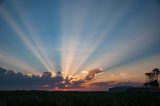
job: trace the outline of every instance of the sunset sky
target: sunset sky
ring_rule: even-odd
[[[34,89],[57,90],[106,90],[112,86],[123,85],[141,85],[145,80],[144,73],[148,72],[155,68],[160,68],[160,0],[0,0],[0,68],[0,84],[2,84],[1,89]],[[56,73],[59,71],[63,72],[61,81]],[[36,82],[34,79],[33,75],[35,75]],[[42,72],[51,72],[46,74]],[[9,74],[9,69],[12,73]]]

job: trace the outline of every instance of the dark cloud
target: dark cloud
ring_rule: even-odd
[[[96,69],[90,70],[85,78],[87,79],[85,80],[90,80],[94,78],[96,74],[101,73],[103,71],[101,69],[97,68]]]
[[[43,72],[43,74],[41,75],[31,75],[23,74],[19,72],[17,72],[10,70],[5,69],[0,67],[0,89],[3,90],[12,90],[17,89],[15,90],[22,89],[26,89],[30,90],[33,89],[46,90],[50,90],[56,88],[62,89],[79,88],[83,88],[83,86],[82,85],[88,81],[93,79],[94,77],[95,79],[95,75],[102,72],[102,70],[97,68],[97,69],[90,70],[87,75],[83,78],[79,79],[79,80],[73,77],[67,77],[64,79],[61,72],[57,72],[56,76],[52,77],[52,73],[50,72]],[[98,88],[100,90],[105,90],[111,87],[122,85],[128,86],[129,85],[137,86],[142,84],[138,82],[121,82],[113,81],[110,81],[106,82],[98,82],[90,84],[90,86]]]
[[[78,80],[74,80],[74,79],[72,76],[71,78],[67,77],[65,80],[65,83],[64,83],[66,86],[66,88],[78,88],[83,87],[81,85],[86,82],[93,79],[94,78],[96,74],[100,73],[103,71],[101,69],[95,68],[97,69],[90,70],[87,75],[83,78]]]
[[[16,89],[17,90],[21,89],[30,90],[34,89],[45,90],[52,90],[57,88],[59,89],[82,88],[83,88],[83,84],[92,79],[95,78],[95,75],[102,72],[102,70],[97,68],[97,69],[90,70],[87,75],[83,78],[79,79],[77,79],[73,77],[69,77],[63,78],[61,71],[57,72],[56,76],[52,77],[52,73],[50,72],[43,72],[42,75],[32,75],[22,74],[22,73],[9,70],[5,69],[0,67],[0,89],[3,90],[12,90]],[[125,82],[109,81],[107,82],[101,82],[91,83],[90,86],[91,87],[95,88],[99,90],[105,90],[111,87],[123,85],[128,86],[130,85],[135,86],[142,85],[141,83],[137,82],[128,82],[130,81]]]
[[[62,82],[64,80],[62,76],[58,76],[52,77],[52,73],[50,72],[43,72],[42,76],[37,75],[36,77],[36,75],[32,75],[30,76],[26,74],[23,74],[19,72],[17,73],[13,71],[2,68],[0,68],[0,89],[47,89],[56,87],[56,84],[58,84]]]
[[[97,74],[103,72],[99,69],[96,69],[90,70],[86,76],[87,77],[82,78],[78,80],[72,77],[68,77],[64,79],[60,71],[58,72],[57,72],[56,76],[52,77],[52,73],[50,72],[43,72],[43,74],[41,75],[34,75],[22,74],[22,73],[9,70],[2,68],[0,68],[0,89],[5,89],[3,90],[10,89],[36,89],[47,90],[57,88],[62,88],[60,89],[67,88],[78,88],[82,87],[81,85],[86,82],[93,79],[95,76]]]

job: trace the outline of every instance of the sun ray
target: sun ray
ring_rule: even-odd
[[[73,71],[72,66],[72,65],[76,57],[76,52],[80,42],[79,42],[81,31],[82,33],[82,29],[84,22],[84,21],[88,12],[88,7],[86,7],[86,4],[80,1],[79,2],[75,4],[75,5],[71,7],[67,7],[66,4],[68,2],[63,2],[61,7],[62,7],[61,11],[62,23],[61,21],[62,27],[62,47],[61,51],[62,55],[62,69],[67,76],[68,72],[72,73],[71,72]],[[73,17],[70,17],[70,15],[73,15]],[[71,9],[73,8],[77,10],[75,10]],[[81,6],[84,8],[80,8]],[[77,8],[78,5],[79,8]],[[69,13],[72,12],[72,14]],[[68,27],[69,25],[70,27],[70,28]],[[68,22],[69,20],[69,24]]]
[[[24,61],[19,59],[16,57],[16,58],[13,56],[5,52],[6,53],[2,52],[4,53],[1,52],[1,57],[0,58],[1,62],[0,63],[1,67],[3,67],[7,69],[11,69],[14,70],[15,69],[17,71],[25,73],[29,73],[37,75],[40,74],[40,71],[39,71],[33,67],[29,64]]]
[[[131,7],[131,6],[135,3],[131,2],[128,4],[123,4],[125,5],[119,7],[118,11],[116,10],[112,10],[116,12],[111,12],[105,13],[105,8],[101,8],[95,11],[100,13],[98,17],[91,27],[91,29],[96,29],[94,30],[88,30],[86,34],[79,31],[84,31],[84,29],[82,29],[84,26],[84,24],[81,24],[87,22],[87,18],[81,18],[85,16],[86,16],[87,12],[86,11],[93,11],[92,8],[92,6],[88,6],[86,5],[87,8],[85,10],[83,6],[83,8],[85,11],[81,10],[81,8],[76,5],[75,7],[64,7],[62,4],[62,10],[63,8],[62,14],[62,51],[61,49],[62,55],[62,65],[64,68],[62,69],[68,71],[72,74],[74,74],[81,69],[83,65],[96,50],[97,47],[102,43],[103,39],[107,37],[117,24],[124,16],[129,11]],[[110,20],[106,26],[103,26],[103,20],[107,19]],[[111,6],[111,3],[113,6],[113,2],[109,2],[108,5],[108,10],[113,8]],[[75,13],[80,13],[82,12],[83,14],[78,15]],[[99,31],[98,29],[103,28],[101,27],[105,27]],[[69,10],[73,8],[75,9],[73,10]],[[104,14],[109,14],[105,16]],[[77,22],[81,22],[79,23],[77,25]],[[80,43],[82,45],[79,47]],[[65,37],[64,39],[63,37],[64,35]],[[83,37],[84,35],[85,39]],[[80,11],[77,10],[79,9]],[[81,35],[84,34],[83,36]],[[78,35],[77,33],[78,31]]]
[[[35,48],[36,46],[37,50],[41,56],[42,58],[43,56],[43,59],[50,69],[50,70],[55,71],[54,65],[53,63],[49,58],[45,50],[43,49],[44,45],[40,39],[39,40],[38,35],[39,35],[33,24],[30,24],[32,23],[28,20],[27,15],[23,14],[25,13],[20,11],[24,10],[23,11],[25,10],[18,6],[15,2],[11,2],[12,5],[20,17],[22,21],[24,24],[24,25],[28,31],[31,38],[34,42],[35,44]]]
[[[2,8],[2,7],[0,8],[4,10],[0,12],[5,19],[7,23],[8,21],[8,23],[13,29],[17,34],[16,34],[23,42],[28,48],[37,58],[45,67],[47,70],[52,72],[52,70],[44,60],[43,58],[39,53],[37,49],[27,37],[27,36],[18,25],[11,17],[11,16],[7,10],[5,9],[7,8]]]

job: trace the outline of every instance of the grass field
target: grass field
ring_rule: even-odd
[[[58,92],[40,91],[0,91],[0,106],[160,106],[160,94],[158,93],[150,93],[140,92],[134,93],[136,92],[117,93],[99,92]]]

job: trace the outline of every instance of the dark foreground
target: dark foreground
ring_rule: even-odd
[[[131,92],[125,93],[117,93],[97,92],[56,92],[38,91],[0,91],[0,106],[160,106],[160,93],[150,93],[140,92],[135,93]]]

